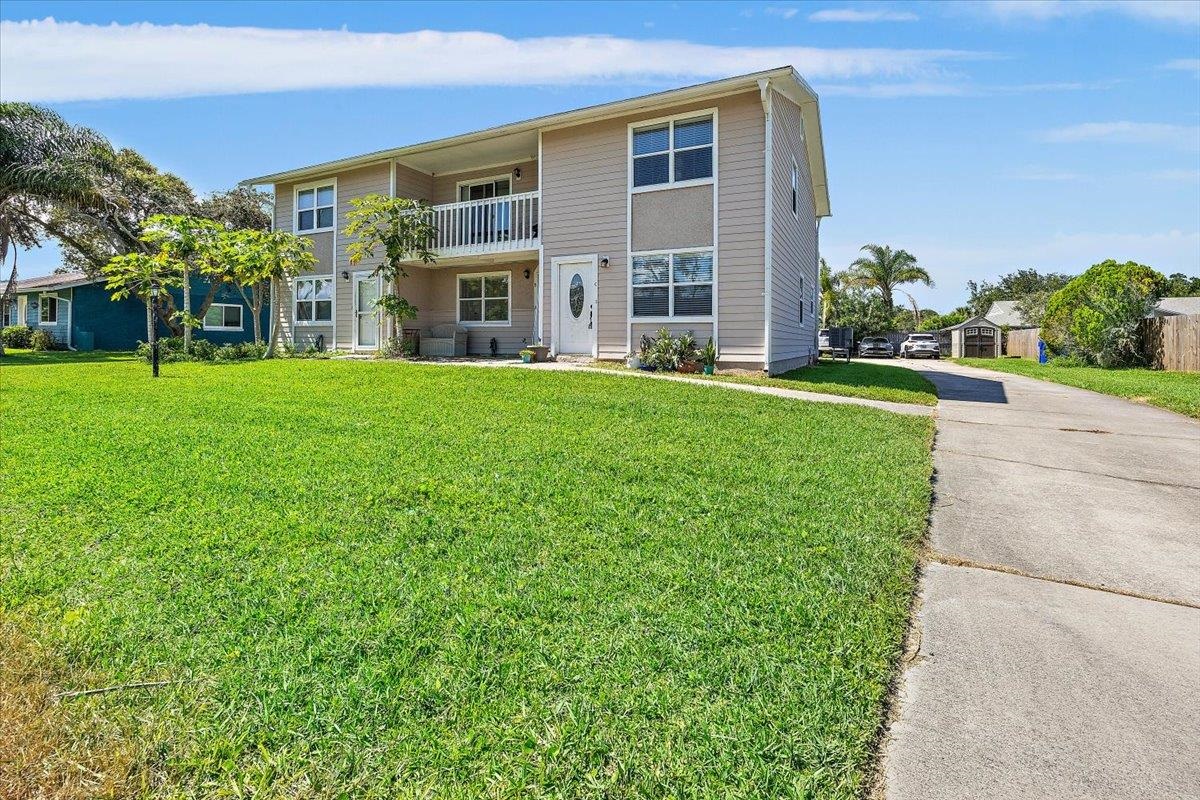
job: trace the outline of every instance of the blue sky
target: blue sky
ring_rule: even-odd
[[[915,292],[924,305],[946,310],[965,300],[965,282],[1025,267],[1076,272],[1105,257],[1140,260],[1167,272],[1200,273],[1200,2],[854,3],[389,4],[379,3],[39,3],[6,1],[0,9],[0,97],[45,103],[187,179],[200,193],[229,187],[245,177],[792,62],[820,93],[833,216],[822,223],[822,254],[838,269],[849,263],[861,243],[879,242],[907,248],[935,275],[936,287]],[[43,274],[58,265],[52,246],[22,256],[22,275]]]

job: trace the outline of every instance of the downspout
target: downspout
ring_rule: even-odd
[[[765,168],[764,187],[765,191],[764,246],[764,370],[769,374],[772,357],[771,339],[772,319],[772,264],[773,200],[773,113],[772,92],[769,79],[762,78],[758,80],[761,101],[764,109],[765,154]]]

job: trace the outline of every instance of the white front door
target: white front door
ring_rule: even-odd
[[[378,279],[367,274],[355,274],[354,281],[355,314],[354,349],[373,350],[378,348],[379,332],[379,315],[375,303],[379,296]]]
[[[555,304],[559,320],[556,352],[566,354],[580,354],[593,355],[595,351],[596,331],[596,300],[597,286],[595,260],[567,261],[558,263]]]

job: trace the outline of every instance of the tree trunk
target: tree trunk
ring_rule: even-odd
[[[281,336],[282,330],[280,311],[283,305],[280,281],[276,278],[272,278],[271,283],[273,289],[272,306],[273,322],[270,341],[267,349],[264,354],[264,358],[273,358]]]
[[[885,286],[881,286],[881,292],[885,307],[889,314],[892,314],[894,310],[894,302],[892,288]]]
[[[183,276],[183,305],[184,309],[183,326],[184,352],[191,353],[192,332],[191,317],[191,288],[189,272],[186,263],[182,266]]]
[[[252,298],[253,302],[250,305],[252,312],[253,318],[252,322],[254,339],[256,345],[262,344],[261,323],[261,312],[263,304],[264,287],[257,285],[252,290]]]

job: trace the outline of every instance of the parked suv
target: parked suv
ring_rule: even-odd
[[[894,347],[886,337],[866,337],[860,343],[858,353],[860,357],[873,357],[894,358]]]
[[[900,358],[927,358],[940,359],[940,346],[936,335],[928,333],[914,333],[909,335],[900,347]]]

